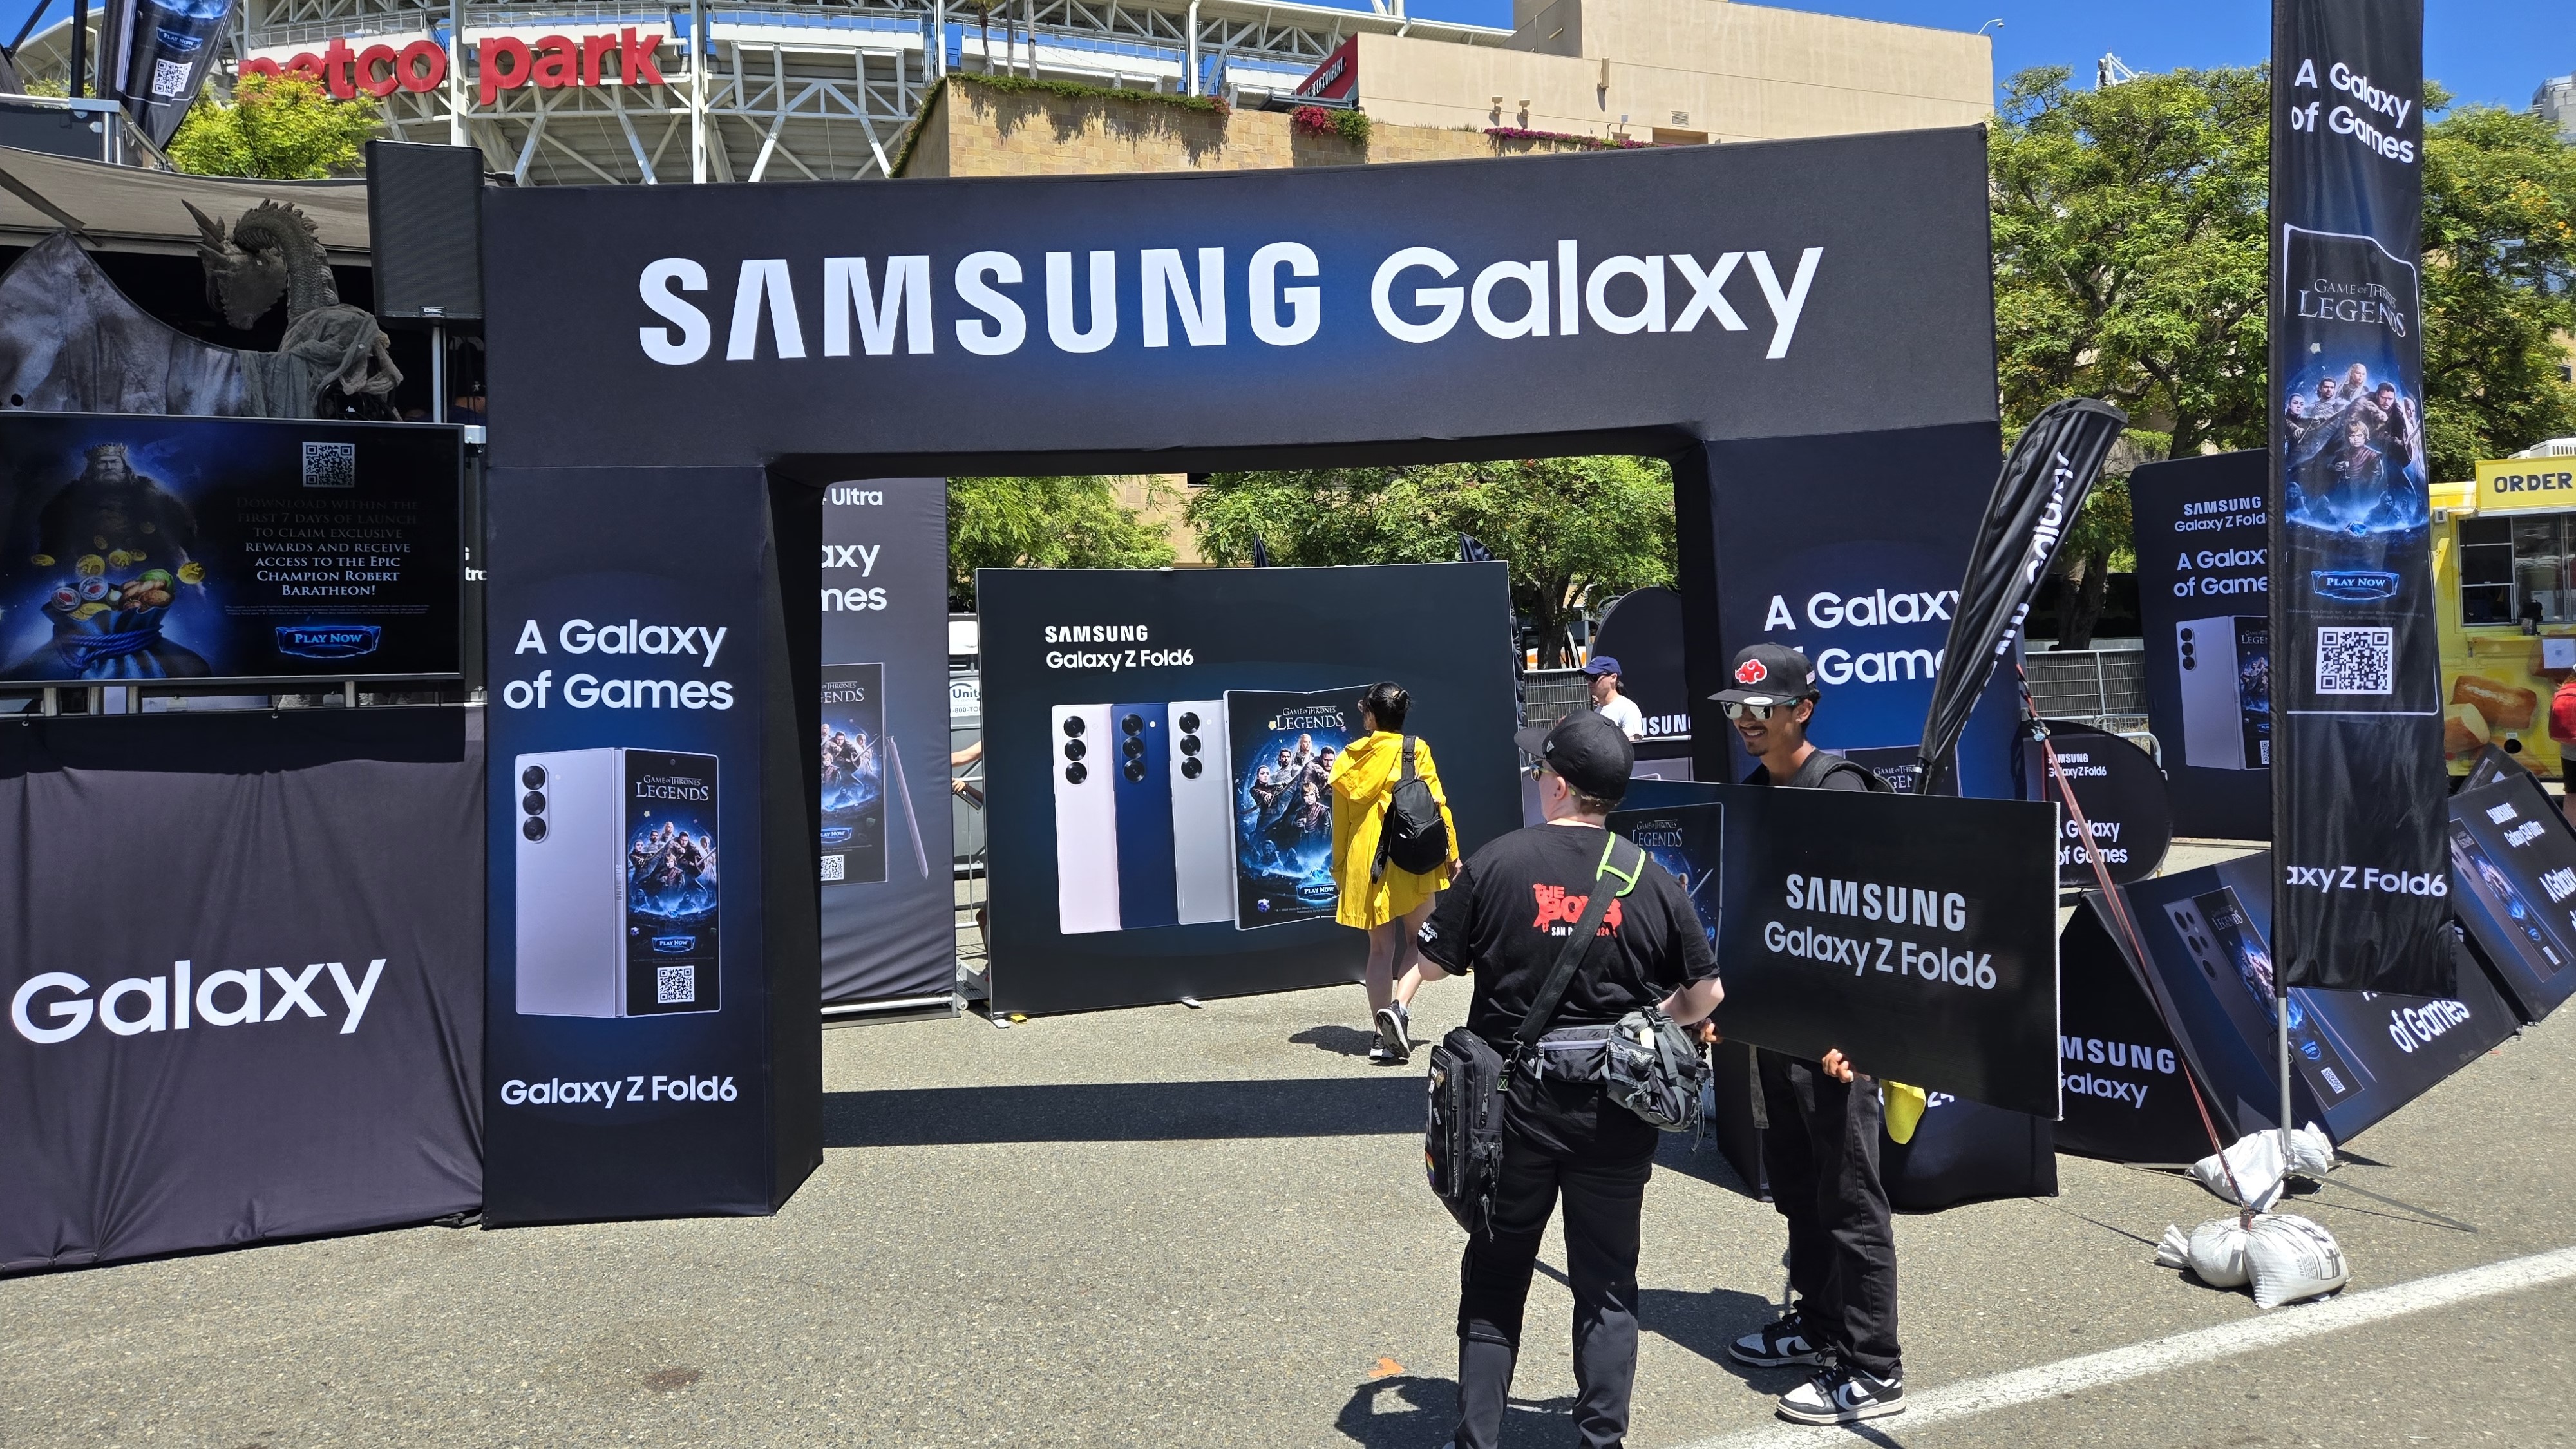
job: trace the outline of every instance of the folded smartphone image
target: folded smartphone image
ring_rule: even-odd
[[[1117,826],[1118,890],[1121,929],[1135,929],[1178,924],[1171,792],[1173,747],[1169,733],[1167,704],[1160,702],[1111,705],[1111,717],[1116,730],[1116,766],[1112,782]]]
[[[1059,705],[1051,708],[1049,737],[1054,742],[1053,779],[1059,930],[1068,935],[1120,930],[1119,813],[1111,782],[1119,770],[1120,753],[1112,723],[1112,706],[1105,704]]]
[[[820,801],[820,879],[826,883],[877,883],[888,879],[888,812],[887,767],[890,754],[885,736],[882,663],[827,665],[823,667],[819,779]]]
[[[1234,920],[1234,850],[1224,700],[1174,701],[1167,706],[1170,757],[1169,766],[1177,921],[1184,925]]]
[[[2268,769],[2271,762],[2269,619],[2260,615],[2224,615],[2183,621],[2176,626],[2184,727],[2184,760],[2193,767],[2237,770]]]
[[[515,848],[515,1007],[519,1014],[608,1018],[718,1010],[718,967],[717,761],[712,755],[604,747],[516,756],[521,821]]]
[[[2275,1039],[2273,962],[2268,946],[2254,926],[2231,886],[2167,906],[2168,913],[2225,1011],[2248,1043],[2259,1046]],[[2287,1002],[2292,1060],[2322,1107],[2331,1107],[2369,1084],[2294,991]]]

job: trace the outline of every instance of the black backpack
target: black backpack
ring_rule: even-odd
[[[1793,787],[1823,788],[1825,780],[1846,771],[1857,775],[1867,793],[1893,793],[1893,788],[1875,772],[1847,758],[1829,751],[1818,749],[1809,755],[1789,781],[1781,782]]]
[[[1423,874],[1437,869],[1451,857],[1448,825],[1427,782],[1418,777],[1415,767],[1416,738],[1407,734],[1403,739],[1402,769],[1385,809],[1372,879],[1381,878],[1389,862],[1410,873]]]

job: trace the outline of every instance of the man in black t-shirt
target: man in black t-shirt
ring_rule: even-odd
[[[1524,729],[1515,742],[1534,759],[1544,824],[1498,838],[1467,859],[1419,932],[1426,980],[1473,970],[1476,985],[1467,1026],[1509,1058],[1519,1029],[1596,888],[1619,890],[1549,1025],[1550,1031],[1607,1026],[1650,1004],[1684,1024],[1704,1019],[1722,997],[1714,958],[1682,885],[1649,858],[1630,882],[1602,874],[1610,843],[1604,820],[1626,791],[1635,753],[1622,731],[1599,714],[1579,710],[1548,731]],[[1461,1408],[1454,1449],[1491,1449],[1498,1444],[1535,1257],[1560,1190],[1564,1199],[1568,1273],[1574,1297],[1575,1424],[1585,1449],[1614,1449],[1624,1441],[1637,1353],[1637,1280],[1642,1198],[1657,1140],[1655,1128],[1611,1100],[1597,1075],[1587,1076],[1577,1038],[1550,1036],[1511,1073],[1504,1117],[1504,1148],[1488,1233],[1470,1237],[1464,1254],[1459,1312]]]
[[[1878,1170],[1882,1107],[1875,1083],[1833,1050],[1815,1064],[1758,1048],[1755,1055],[1764,1106],[1763,1157],[1775,1207],[1788,1220],[1790,1279],[1798,1300],[1786,1315],[1734,1341],[1730,1356],[1753,1367],[1814,1366],[1819,1372],[1777,1403],[1781,1416],[1806,1423],[1848,1423],[1902,1412],[1902,1362],[1897,1337],[1896,1273],[1889,1202]],[[1814,746],[1805,735],[1820,698],[1804,655],[1783,646],[1763,643],[1739,652],[1732,673],[1734,686],[1713,696],[1759,763],[1744,783],[1833,790],[1869,790],[1876,784],[1864,767]]]

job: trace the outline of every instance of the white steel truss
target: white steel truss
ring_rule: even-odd
[[[242,55],[285,56],[345,38],[355,45],[428,36],[445,43],[460,18],[470,48],[482,34],[597,34],[629,27],[664,37],[655,57],[665,83],[506,89],[483,102],[470,77],[423,94],[398,90],[380,103],[393,139],[470,142],[484,150],[488,167],[530,185],[860,178],[887,175],[926,92],[946,70],[995,71],[1124,87],[1190,92],[1223,77],[1280,89],[1317,66],[1349,33],[1365,30],[1496,45],[1509,32],[1406,18],[1399,0],[1370,0],[1394,8],[1369,11],[1251,0],[880,0],[752,0],[704,7],[511,0],[454,6],[422,0],[244,0],[224,58],[227,73]],[[61,24],[21,52],[31,75],[69,38]]]

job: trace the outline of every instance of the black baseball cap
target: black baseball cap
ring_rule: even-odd
[[[1513,740],[1521,752],[1546,766],[1582,794],[1614,802],[1624,797],[1634,764],[1634,747],[1621,729],[1599,713],[1584,707],[1564,717],[1552,728],[1530,726],[1517,731]]]
[[[1709,697],[1717,702],[1773,705],[1786,704],[1818,695],[1807,660],[1800,652],[1779,644],[1755,644],[1738,652],[1730,674],[1734,685]]]

